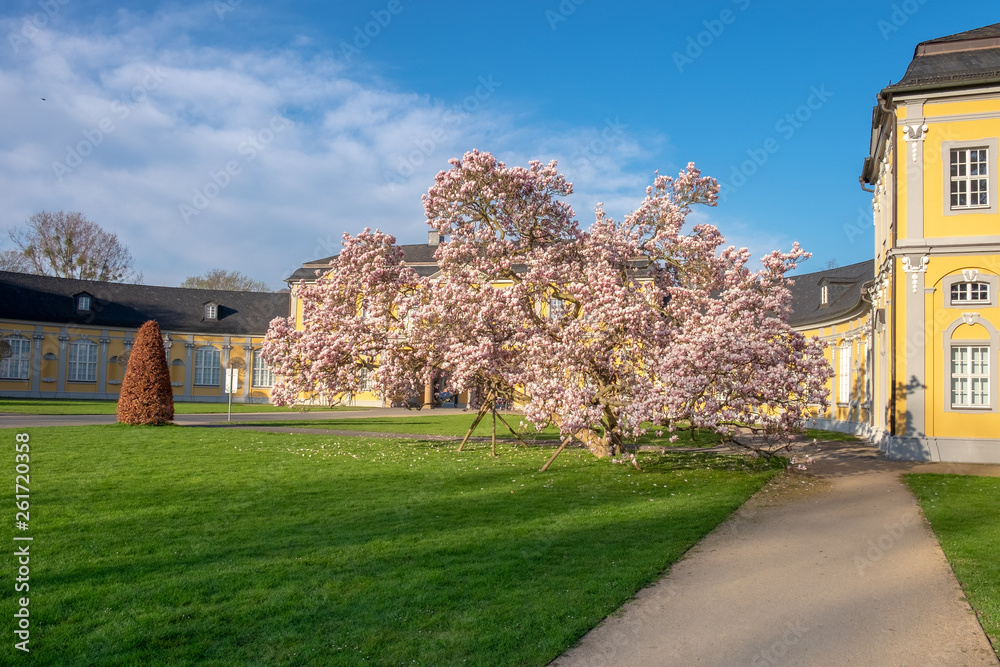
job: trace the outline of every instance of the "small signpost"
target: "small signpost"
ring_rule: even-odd
[[[228,396],[228,416],[227,421],[231,423],[231,418],[232,398],[233,394],[237,392],[239,388],[239,368],[231,367],[226,370],[225,385],[225,389]]]

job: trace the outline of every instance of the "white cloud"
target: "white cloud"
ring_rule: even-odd
[[[617,218],[637,204],[653,175],[629,172],[629,162],[660,152],[666,143],[665,137],[640,138],[614,123],[582,128],[533,128],[512,111],[517,102],[504,99],[505,90],[485,78],[469,82],[465,93],[447,101],[377,83],[353,79],[336,60],[305,58],[291,52],[244,52],[196,46],[176,35],[218,18],[203,9],[140,18],[121,11],[111,26],[61,31],[43,29],[15,55],[0,55],[0,115],[6,122],[0,141],[0,194],[6,204],[0,227],[18,225],[37,210],[79,210],[128,243],[148,283],[172,284],[216,266],[239,270],[279,288],[284,277],[304,261],[338,252],[341,234],[376,226],[411,244],[426,238],[420,197],[450,158],[472,148],[495,151],[511,164],[556,158],[578,189],[573,202],[583,225],[590,223],[592,206],[602,200]],[[10,22],[0,26],[4,34],[18,26]]]

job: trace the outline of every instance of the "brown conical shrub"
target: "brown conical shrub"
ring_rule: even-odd
[[[133,345],[122,384],[120,396],[117,407],[117,420],[121,423],[136,425],[157,425],[171,422],[174,415],[173,395],[163,341],[158,323],[152,320],[143,324]]]

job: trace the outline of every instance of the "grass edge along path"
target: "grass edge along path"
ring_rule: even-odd
[[[116,415],[117,400],[76,399],[61,399],[39,398],[35,399],[17,398],[0,398],[0,414],[61,415]],[[228,403],[188,402],[175,401],[175,414],[226,414],[228,410]],[[277,407],[268,403],[232,403],[232,414],[272,412],[309,412],[300,408]],[[362,411],[368,409],[363,407],[349,407],[337,406],[331,407],[315,406],[310,409],[321,411]]]
[[[918,500],[949,562],[995,651],[1000,655],[1000,560],[997,556],[1000,551],[1000,513],[996,512],[1000,504],[1000,478],[945,474],[904,474],[904,479]]]
[[[564,451],[558,470],[537,473],[550,451],[499,445],[500,457],[490,457],[487,447],[457,454],[450,443],[263,433],[225,430],[110,425],[0,430],[0,440],[13,443],[16,432],[30,433],[31,521],[31,654],[33,664],[316,664],[414,664],[545,665],[669,567],[780,470],[782,463],[706,453],[640,453],[645,474],[580,451]],[[0,599],[0,618],[13,619],[13,595]],[[14,489],[13,453],[3,471],[5,488]],[[0,526],[0,539],[11,545],[13,522]]]

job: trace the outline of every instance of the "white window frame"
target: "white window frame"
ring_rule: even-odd
[[[953,304],[958,303],[962,304],[977,305],[985,303],[990,303],[990,296],[989,283],[977,281],[975,282],[956,282],[951,285],[950,294],[950,299]]]
[[[77,311],[89,311],[91,308],[91,297],[87,295],[81,295],[77,297]]]
[[[258,349],[253,351],[252,356],[252,386],[257,387],[272,387],[274,383],[273,373],[261,355],[262,350]]]
[[[953,210],[988,208],[990,199],[989,184],[989,148],[984,146],[982,147],[954,148],[949,151],[949,169],[950,175],[949,204]]]
[[[72,382],[85,382],[89,383],[96,382],[97,370],[98,344],[87,339],[79,339],[70,342],[68,350],[67,365],[67,381]]]
[[[567,302],[563,299],[553,296],[548,299],[548,319],[562,319],[565,315]]]
[[[995,307],[997,303],[997,294],[1000,289],[1000,276],[994,275],[978,270],[971,270],[970,276],[975,276],[972,281],[966,280],[966,276],[961,272],[944,277],[941,284],[945,307],[960,308],[968,308],[973,307],[977,309],[988,307]],[[987,285],[987,300],[967,300],[969,301],[956,300],[952,298],[952,291],[955,286],[970,283],[974,284],[981,283]]]
[[[948,361],[950,366],[949,398],[952,409],[973,410],[988,410],[991,406],[991,369],[993,365],[992,351],[988,342],[976,343],[952,344]],[[956,400],[956,386],[965,386],[960,391],[961,400]],[[960,358],[961,370],[956,370],[956,352]],[[977,357],[980,365],[976,366]],[[977,382],[980,389],[976,391]]]
[[[945,412],[970,414],[1000,413],[1000,403],[997,389],[1000,385],[1000,371],[997,356],[1000,345],[1000,332],[987,320],[978,316],[969,319],[969,314],[965,314],[952,322],[943,333],[943,367],[944,373],[943,382],[940,386],[942,398],[941,404]],[[953,377],[952,348],[970,348],[988,348],[988,365],[987,369],[988,383],[988,404],[978,405],[952,404]],[[955,337],[955,332],[968,323],[976,335],[960,338]],[[969,331],[967,326],[962,331]]]
[[[216,304],[209,303],[205,305],[205,320],[218,320],[218,308]]]
[[[28,380],[30,375],[31,341],[27,338],[22,336],[11,336],[3,338],[11,347],[11,356],[0,361],[0,380]]]
[[[986,138],[981,140],[967,141],[942,141],[943,190],[942,194],[944,215],[987,214],[994,214],[998,212],[997,171],[997,158],[1000,139],[994,138]],[[968,166],[968,152],[974,150],[986,150],[985,164],[987,172],[984,177],[978,174],[973,176],[967,168],[965,176],[952,176],[952,157],[961,151],[966,151],[966,166]],[[966,195],[971,196],[970,184],[974,181],[986,181],[987,204],[970,205],[968,201],[965,205],[952,205],[952,182],[966,182]]]
[[[839,348],[838,393],[838,403],[843,404],[849,404],[851,400],[851,378],[852,374],[851,361],[851,345],[848,343]]]
[[[370,393],[374,391],[373,378],[373,369],[368,367],[362,367],[359,373],[360,379],[359,388],[360,392],[365,392]]]
[[[195,349],[195,358],[193,382],[194,386],[199,387],[219,387],[221,374],[221,351],[213,346],[204,346]],[[206,360],[206,356],[211,357]]]
[[[820,305],[827,305],[829,302],[829,289],[827,285],[823,285],[821,288],[820,301]]]

